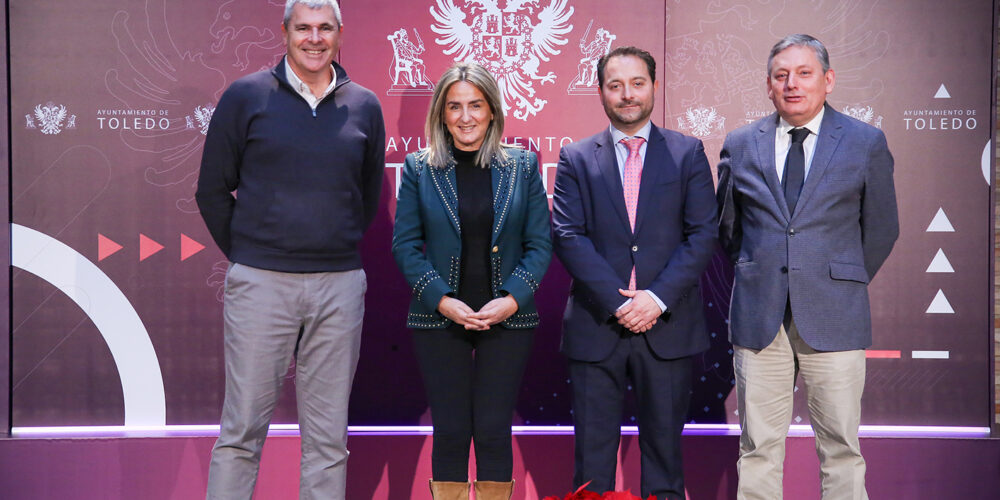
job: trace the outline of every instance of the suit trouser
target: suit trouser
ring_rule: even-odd
[[[511,482],[513,466],[511,423],[523,373],[533,346],[534,329],[507,329],[495,327],[486,332],[463,331],[458,329],[414,330],[414,344],[432,415],[433,426],[432,473],[434,481],[467,482],[470,444],[470,439],[475,447],[477,480]]]
[[[257,477],[261,452],[273,412],[281,392],[282,382],[293,359],[295,363],[295,384],[302,453],[300,485],[300,499],[344,499],[346,483],[348,401],[359,354],[366,285],[364,270],[321,273],[282,273],[233,264],[227,272],[224,305],[224,325],[226,388],[219,438],[213,449],[209,473],[207,498],[212,499],[250,499]]]
[[[809,412],[819,458],[823,499],[868,499],[864,484],[866,465],[860,451],[858,432],[865,375],[865,350],[825,352],[815,351],[802,340],[793,319],[787,331],[783,325],[772,343],[761,351],[735,346],[734,361],[739,416],[742,429],[737,467],[739,478],[737,499],[781,500],[785,441],[792,415],[795,380],[800,372],[806,384]]]
[[[622,334],[611,354],[599,363],[569,359],[569,371],[573,393],[573,413],[575,433],[574,489],[589,481],[588,490],[601,493],[615,489],[616,469],[624,397],[631,379],[638,407],[639,440],[641,459],[641,494],[644,499],[653,494],[658,499],[685,499],[682,464],[681,437],[690,399],[692,358],[665,359],[657,357],[650,349],[645,335]]]

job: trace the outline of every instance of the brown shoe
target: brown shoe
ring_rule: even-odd
[[[511,500],[514,482],[513,480],[509,482],[483,481],[475,481],[475,496],[476,500]]]
[[[429,485],[433,500],[469,500],[469,482],[458,482],[438,481],[430,480]]]

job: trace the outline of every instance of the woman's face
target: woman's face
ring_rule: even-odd
[[[493,114],[483,93],[474,85],[465,81],[459,81],[451,85],[446,94],[443,119],[453,139],[455,148],[465,151],[474,151],[479,149],[484,141],[489,124],[493,118]]]

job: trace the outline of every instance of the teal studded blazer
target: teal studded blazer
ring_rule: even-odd
[[[392,248],[396,262],[413,291],[407,318],[407,327],[418,329],[444,328],[452,322],[436,310],[442,296],[458,294],[461,248],[461,222],[458,218],[458,205],[454,159],[444,168],[431,167],[414,152],[406,156],[398,193]],[[510,329],[534,328],[539,320],[533,296],[551,260],[550,217],[547,198],[539,172],[536,153],[516,148],[505,148],[509,158],[503,161],[493,157],[491,164],[494,218],[490,253],[491,285],[493,298],[510,294],[517,301],[518,310],[500,325]]]

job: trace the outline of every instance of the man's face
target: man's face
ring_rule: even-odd
[[[825,98],[834,88],[835,77],[832,68],[824,73],[820,62],[812,48],[805,46],[791,46],[774,56],[770,73],[767,78],[767,92],[780,116],[793,126],[803,126],[819,113],[825,102]]]
[[[632,135],[644,126],[653,109],[655,93],[659,82],[654,83],[645,63],[638,57],[627,55],[613,57],[606,64],[604,70],[604,83],[600,90],[601,102],[610,121],[615,128],[627,134]]]
[[[326,6],[315,10],[303,4],[295,4],[287,25],[282,27],[287,47],[287,61],[298,77],[308,83],[317,79],[323,80],[330,72],[330,66],[340,47],[342,27],[337,23],[332,7]]]

